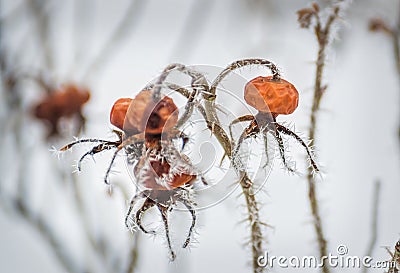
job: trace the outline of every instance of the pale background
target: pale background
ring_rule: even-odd
[[[301,94],[299,107],[295,113],[278,120],[293,122],[299,132],[307,132],[317,49],[315,38],[309,30],[299,29],[295,12],[309,5],[308,1],[173,1],[137,1],[140,12],[133,14],[131,25],[97,68],[84,78],[83,74],[125,12],[130,1],[53,1],[45,5],[51,16],[50,42],[54,59],[51,76],[61,83],[67,81],[81,81],[92,89],[92,97],[85,110],[88,121],[85,136],[110,137],[109,108],[118,97],[132,96],[169,63],[201,64],[223,67],[237,59],[252,57],[266,58],[278,64],[286,78],[296,85]],[[379,212],[377,245],[372,256],[377,260],[389,259],[383,246],[393,246],[400,236],[399,199],[400,194],[399,143],[397,133],[399,122],[399,84],[390,41],[385,35],[368,32],[368,19],[379,15],[393,25],[399,15],[399,2],[394,0],[352,1],[345,11],[335,34],[337,38],[328,52],[329,59],[324,79],[329,88],[322,102],[316,144],[319,160],[324,166],[324,179],[318,183],[321,212],[330,252],[336,254],[338,244],[346,244],[351,255],[364,255],[370,238],[373,183],[378,178],[382,184]],[[247,226],[239,223],[244,217],[243,201],[238,191],[222,203],[199,213],[197,242],[189,251],[178,250],[178,260],[173,263],[169,263],[162,235],[153,238],[146,236],[140,236],[138,272],[249,272],[250,249],[244,245],[248,231]],[[72,194],[68,185],[57,184],[51,170],[62,167],[67,173],[72,172],[71,161],[84,152],[87,146],[79,148],[59,161],[48,151],[52,145],[60,146],[71,138],[51,144],[43,142],[43,125],[32,119],[28,119],[25,140],[30,154],[25,158],[17,158],[10,139],[5,139],[1,145],[2,194],[12,194],[16,170],[13,166],[20,160],[32,160],[24,171],[29,175],[29,194],[32,208],[47,216],[65,242],[63,246],[74,258],[78,265],[93,260],[87,251],[77,224],[77,217],[70,211]],[[263,201],[262,218],[274,228],[267,230],[268,249],[272,255],[317,255],[317,247],[307,197],[305,176],[288,175],[276,163],[264,192],[256,197]],[[126,206],[125,199],[117,192],[109,199],[102,179],[109,156],[104,154],[94,163],[88,159],[79,178],[93,231],[110,238],[110,264],[113,256],[126,251],[128,238],[123,222]],[[39,234],[23,220],[0,209],[0,272],[65,272]],[[17,68],[38,69],[44,67],[39,44],[29,28],[35,28],[23,7],[5,26],[1,44],[9,47]],[[121,157],[115,165],[121,175],[112,175],[112,181],[130,184],[124,162]],[[24,1],[2,0],[0,14],[2,18]],[[37,87],[32,87],[32,91],[26,90],[26,103],[39,100]],[[185,232],[190,218],[186,215],[182,225],[173,230],[175,234]],[[301,149],[293,148],[293,155],[300,165],[304,157]],[[288,272],[313,272],[309,269],[284,270]],[[178,238],[174,246],[178,249],[182,238]],[[354,272],[359,270],[336,269],[336,271]],[[103,267],[94,272],[108,272]],[[0,111],[4,118],[8,114]],[[283,271],[277,267],[274,272]]]

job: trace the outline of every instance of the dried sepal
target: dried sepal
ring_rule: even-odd
[[[317,14],[320,10],[319,5],[315,2],[313,2],[312,5],[312,7]]]
[[[315,8],[305,8],[297,11],[298,18],[298,22],[299,22],[301,27],[304,28],[309,28],[311,24],[313,17],[318,13],[319,9],[318,7],[317,11]]]
[[[196,178],[196,176],[190,174],[173,172],[170,165],[165,158],[158,158],[155,156],[150,158],[142,157],[138,164],[135,167],[135,175],[140,183],[147,189],[166,191],[180,187],[184,185],[192,183]]]

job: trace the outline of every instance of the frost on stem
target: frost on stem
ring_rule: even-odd
[[[188,141],[188,136],[177,129],[179,123],[186,122],[187,117],[178,118],[178,109],[171,98],[163,95],[157,91],[160,86],[164,86],[164,81],[168,73],[176,69],[181,72],[186,73],[192,77],[192,83],[191,90],[169,85],[177,91],[187,95],[190,107],[186,107],[184,115],[190,115],[193,110],[193,102],[198,92],[203,86],[205,79],[200,75],[182,65],[175,65],[169,67],[153,87],[142,90],[134,99],[124,98],[117,100],[110,111],[110,122],[119,129],[114,131],[119,139],[115,141],[110,141],[98,139],[83,139],[75,141],[62,147],[59,151],[66,151],[78,144],[85,143],[95,143],[93,147],[82,156],[78,162],[79,170],[82,161],[88,156],[93,156],[98,153],[111,149],[115,150],[105,176],[105,182],[109,185],[108,178],[116,157],[122,149],[127,156],[127,161],[133,165],[134,175],[139,187],[144,189],[135,195],[131,200],[125,220],[126,227],[132,231],[138,229],[147,234],[155,234],[155,232],[147,230],[142,223],[142,217],[151,207],[157,207],[164,226],[165,234],[171,260],[174,260],[176,256],[173,250],[170,237],[168,216],[170,212],[178,202],[182,203],[193,218],[186,238],[182,245],[184,249],[189,246],[196,222],[195,205],[192,192],[192,186],[198,176],[188,157],[180,152]],[[135,206],[140,200],[144,200],[140,208],[133,212]],[[181,139],[182,147],[176,147],[175,142]],[[201,181],[205,181],[200,175]],[[132,212],[135,216],[131,217]]]
[[[81,157],[80,162],[86,157],[111,149],[115,150],[105,178],[106,182],[114,160],[120,151],[125,151],[128,163],[132,164],[135,179],[142,189],[131,200],[125,219],[125,224],[129,230],[139,230],[148,234],[154,234],[154,230],[148,230],[143,224],[142,220],[146,212],[155,206],[158,210],[163,224],[171,261],[177,256],[172,248],[168,216],[170,211],[180,202],[190,213],[192,220],[186,238],[182,245],[183,249],[189,246],[193,235],[196,222],[195,203],[193,195],[194,182],[198,179],[206,184],[204,179],[192,165],[189,158],[181,152],[190,138],[178,129],[188,121],[194,110],[197,109],[206,121],[207,127],[217,139],[232,163],[240,178],[239,182],[245,199],[250,227],[250,243],[252,251],[253,272],[260,270],[256,260],[263,251],[263,238],[261,226],[266,225],[260,220],[259,209],[250,179],[240,157],[240,146],[247,138],[259,135],[265,140],[268,133],[278,140],[281,151],[281,157],[287,169],[294,171],[288,163],[281,134],[291,136],[305,148],[313,167],[318,170],[308,145],[296,134],[276,121],[276,116],[293,113],[298,104],[298,92],[293,85],[280,77],[279,71],[273,63],[264,59],[245,59],[234,62],[225,68],[209,85],[204,75],[181,64],[173,64],[166,67],[154,83],[148,85],[133,99],[123,98],[116,101],[110,113],[110,122],[119,129],[115,131],[119,140],[112,141],[93,139],[78,140],[63,147],[62,151],[68,150],[78,144],[88,142],[96,145]],[[249,82],[245,90],[245,100],[259,111],[257,115],[249,115],[235,119],[229,127],[230,138],[219,121],[218,106],[215,102],[218,86],[228,74],[239,68],[253,65],[267,67],[271,75],[259,77]],[[177,108],[172,99],[160,93],[163,88],[172,90],[188,98],[183,113],[179,118]],[[187,88],[165,81],[173,70],[191,76],[191,86]],[[234,124],[246,121],[250,122],[236,144],[230,129]],[[177,140],[181,141],[183,147],[176,147]],[[198,98],[201,93],[202,99]]]
[[[396,273],[400,272],[400,239],[399,239],[396,244],[393,252],[387,247],[386,248],[387,251],[391,257],[391,259],[389,265],[389,271],[388,269],[387,273]]]
[[[316,64],[316,69],[313,99],[310,116],[310,127],[308,133],[308,137],[311,141],[311,145],[314,145],[317,122],[317,117],[320,107],[321,100],[328,86],[322,84],[323,74],[325,66],[326,56],[326,50],[331,38],[331,32],[333,23],[339,18],[339,13],[342,7],[341,6],[342,1],[337,1],[329,7],[326,19],[323,21],[320,15],[320,8],[317,3],[313,3],[311,8],[300,9],[297,13],[298,17],[298,21],[301,27],[306,28],[312,28],[318,43],[318,50]],[[317,197],[316,181],[314,176],[315,170],[315,164],[310,158],[311,151],[307,150],[307,157],[310,162],[310,166],[308,169],[307,182],[308,180],[308,195],[311,211],[313,218],[314,227],[317,238],[320,258],[327,256],[327,242],[324,235]],[[330,270],[326,263],[322,269],[323,273],[329,273]]]
[[[205,106],[203,111],[209,125],[209,129],[215,134],[240,176],[240,184],[242,188],[248,210],[249,221],[251,226],[251,242],[253,262],[253,271],[257,273],[260,269],[257,263],[257,259],[262,248],[262,234],[260,226],[263,224],[259,220],[258,206],[252,188],[252,182],[248,177],[246,172],[240,159],[240,146],[248,137],[255,137],[261,133],[265,141],[265,135],[269,132],[274,136],[280,138],[281,133],[287,133],[291,136],[303,146],[305,142],[293,132],[287,130],[283,130],[281,126],[276,126],[276,116],[280,114],[288,114],[294,111],[297,106],[298,98],[298,93],[292,85],[280,77],[279,71],[273,63],[267,60],[261,59],[246,59],[234,62],[226,67],[213,81],[208,94],[203,94],[204,102]],[[239,68],[252,65],[262,65],[267,67],[273,76],[262,77],[258,77],[249,82],[249,92],[244,92],[248,94],[246,101],[255,108],[260,112],[255,116],[249,115],[238,118],[232,121],[229,127],[230,139],[220,125],[215,106],[216,92],[218,86],[229,73]],[[241,135],[237,142],[233,139],[231,127],[240,122],[250,122]],[[309,147],[305,144],[308,157],[316,171],[319,170],[313,158]],[[281,152],[284,162],[286,162],[285,154]],[[280,151],[284,150],[283,143]]]

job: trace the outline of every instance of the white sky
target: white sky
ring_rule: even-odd
[[[377,247],[372,255],[377,261],[389,258],[382,246],[391,246],[400,238],[399,197],[400,192],[399,145],[397,134],[399,122],[399,85],[389,40],[382,34],[368,33],[368,18],[378,15],[394,23],[399,1],[354,1],[340,23],[338,37],[329,52],[329,59],[324,79],[329,86],[322,102],[316,144],[318,159],[324,166],[324,179],[318,183],[321,212],[330,253],[336,254],[336,247],[341,244],[348,246],[350,255],[363,255],[369,242],[373,183],[377,178],[382,182]],[[263,5],[250,5],[243,1],[203,1],[207,11],[200,14],[200,20],[190,28],[189,36],[183,34],[194,1],[151,1],[144,6],[137,23],[101,66],[84,82],[92,89],[92,98],[85,110],[88,120],[87,136],[108,137],[111,126],[108,122],[109,108],[118,97],[133,96],[170,62],[181,62],[189,65],[198,64],[223,67],[237,59],[252,57],[266,58],[278,64],[285,78],[295,84],[300,93],[300,104],[295,113],[277,120],[295,123],[297,131],[306,132],[311,101],[316,53],[316,42],[311,32],[298,27],[295,11],[307,5],[307,1],[268,1]],[[197,243],[190,251],[178,250],[178,261],[170,265],[161,235],[154,240],[146,236],[141,236],[138,272],[246,272],[251,250],[242,245],[248,233],[247,226],[238,223],[244,218],[243,200],[237,197],[238,191],[222,203],[199,213]],[[78,3],[52,1],[48,8],[54,10],[52,45],[56,48],[54,76],[60,81],[77,80],[105,41],[126,7],[127,1],[110,2],[103,1]],[[317,255],[317,247],[307,198],[305,177],[289,175],[281,169],[278,160],[263,192],[256,197],[264,202],[262,218],[274,228],[267,231],[268,249],[272,255]],[[65,172],[73,171],[70,162],[84,152],[84,146],[58,163],[51,165],[47,151],[48,147],[44,144],[35,147],[33,157],[44,165],[36,165],[29,169],[33,174],[32,203],[34,208],[48,214],[60,235],[65,236],[66,248],[76,255],[80,263],[90,258],[80,243],[80,235],[74,223],[75,217],[69,211],[71,191],[67,186],[63,195],[59,186],[52,185],[52,175],[45,170],[51,166],[65,166]],[[0,209],[0,267],[2,272],[63,272],[37,233],[18,218],[7,215]],[[110,235],[113,239],[111,246],[114,253],[126,250],[126,236],[123,224],[125,209],[123,197],[117,194],[111,200],[106,197],[102,178],[109,156],[103,155],[97,164],[87,161],[80,177],[95,232]],[[76,3],[86,7],[80,20],[88,22],[74,32],[73,9]],[[130,181],[122,157],[115,166],[122,174],[111,178],[129,186]],[[177,224],[173,234],[179,237],[189,224],[189,216],[179,225],[181,214],[177,212],[171,224]],[[27,53],[22,58],[23,63],[35,63],[40,57],[27,42]],[[291,152],[301,168],[304,157],[303,152],[291,141]],[[245,75],[258,76],[261,70],[246,70]],[[313,272],[309,269],[285,269],[286,272]],[[24,39],[21,31],[12,36],[16,41]],[[34,126],[33,135],[39,139],[41,130]],[[5,7],[12,7],[13,1],[3,1]],[[230,107],[229,102],[222,101],[223,107]],[[336,269],[342,272],[354,272],[355,270]],[[179,248],[181,238],[174,244]],[[81,37],[78,44],[73,37]]]

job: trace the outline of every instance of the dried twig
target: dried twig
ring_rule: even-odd
[[[256,200],[253,188],[252,183],[246,172],[242,170],[239,174],[241,178],[239,182],[245,199],[248,216],[248,222],[250,223],[251,231],[250,238],[252,253],[252,265],[254,273],[262,271],[262,269],[258,263],[258,257],[262,255],[263,247],[263,238],[261,226],[263,224],[259,216],[259,206]],[[206,101],[206,108],[198,108],[207,122],[208,129],[214,134],[224,149],[225,153],[231,161],[233,161],[232,148],[232,144],[223,128],[221,126],[217,118],[217,114],[214,105],[214,101]]]
[[[261,221],[259,214],[259,205],[256,200],[251,180],[245,170],[240,170],[239,174],[241,178],[239,182],[246,202],[248,217],[251,229],[251,235],[250,237],[252,253],[252,265],[254,273],[261,272],[265,269],[258,265],[258,257],[262,255],[264,239],[262,233],[261,225],[266,224]],[[204,116],[210,129],[214,134],[224,149],[225,153],[232,162],[235,161],[232,148],[234,145],[221,125],[219,121],[215,105],[215,102],[217,86],[228,73],[239,68],[250,64],[254,64],[254,59],[250,62],[247,60],[242,60],[233,63],[220,73],[211,86],[209,93],[204,93],[205,107],[205,111]],[[256,63],[266,66],[271,69],[274,77],[279,74],[275,66],[270,62],[266,60],[255,60]]]
[[[23,1],[23,5],[29,8],[35,24],[32,29],[38,40],[40,48],[44,58],[41,64],[45,73],[39,75],[38,71],[30,71],[30,75],[24,75],[11,68],[18,66],[9,60],[12,49],[6,42],[0,48],[0,61],[1,93],[5,98],[5,103],[7,116],[4,120],[5,128],[1,128],[1,137],[8,135],[14,140],[13,148],[18,159],[16,186],[17,190],[14,197],[0,188],[1,197],[0,206],[12,214],[26,221],[30,227],[39,232],[43,240],[50,248],[49,252],[53,253],[66,272],[88,273],[93,271],[91,263],[81,265],[74,254],[65,249],[63,238],[57,234],[51,224],[51,219],[48,215],[32,210],[30,203],[28,181],[31,172],[27,171],[35,164],[32,158],[32,150],[27,149],[26,144],[31,142],[26,139],[32,137],[27,131],[25,120],[27,112],[22,102],[24,98],[22,82],[27,78],[34,79],[36,83],[49,93],[53,90],[45,80],[43,76],[47,76],[53,65],[52,46],[49,42],[49,29],[51,22],[48,11],[44,10],[49,1],[36,0],[34,1]],[[97,237],[90,228],[88,216],[84,208],[82,192],[77,183],[75,175],[67,176],[60,169],[48,167],[54,171],[59,181],[70,177],[73,181],[74,199],[76,207],[72,206],[71,210],[79,216],[76,224],[80,225],[91,248],[91,252],[96,258],[96,263],[107,272],[122,272],[122,263],[108,263],[106,251],[109,245],[105,244],[108,238]],[[133,272],[137,261],[138,245],[135,239],[128,254],[135,258],[129,262],[129,273]],[[6,18],[2,18],[0,22],[0,37],[5,41],[3,32],[5,25],[4,20],[12,19],[7,14]],[[10,151],[7,147],[1,151],[6,153]]]
[[[20,103],[9,105],[10,109],[8,114],[14,118],[8,119],[7,121],[12,129],[3,133],[8,133],[13,134],[13,139],[15,139],[15,143],[14,147],[19,158],[24,158],[24,160],[19,160],[17,172],[17,193],[15,197],[11,197],[6,193],[1,191],[2,195],[0,199],[1,207],[5,209],[8,208],[16,215],[25,220],[36,230],[40,233],[43,239],[48,243],[59,262],[68,272],[89,272],[89,270],[81,270],[79,266],[74,263],[74,261],[70,255],[64,251],[60,244],[58,237],[42,215],[33,212],[27,203],[28,197],[27,184],[26,177],[31,174],[26,171],[30,163],[30,153],[24,150],[24,144],[25,128],[22,121],[23,117],[23,110]],[[11,93],[17,98],[13,101],[21,102],[19,89],[17,91],[17,83],[19,79],[15,77],[15,83],[11,85],[7,84],[3,85],[5,89],[5,93]],[[6,63],[3,58],[2,66],[1,81],[6,82],[9,76],[13,74],[8,68]]]
[[[308,28],[312,26],[318,42],[318,52],[316,64],[316,73],[315,77],[313,101],[310,116],[310,126],[308,134],[312,146],[314,145],[316,129],[317,127],[317,117],[320,107],[321,100],[326,90],[327,86],[322,84],[322,80],[326,59],[326,50],[331,38],[331,28],[336,19],[339,17],[340,6],[338,4],[333,5],[331,13],[327,17],[325,24],[322,23],[320,16],[320,10],[318,4],[313,3],[311,8],[306,8],[298,11],[298,20],[302,28]],[[320,257],[327,256],[327,242],[324,235],[317,197],[316,181],[314,180],[313,169],[309,166],[307,175],[308,187],[308,193],[315,231],[317,235],[317,239],[319,247],[319,251]],[[328,265],[324,263],[323,272],[326,273],[330,272]]]
[[[389,26],[383,19],[379,18],[374,18],[370,20],[369,25],[369,30],[373,32],[382,32],[387,35],[391,39],[392,43],[393,50],[393,54],[396,67],[399,81],[400,83],[400,12],[397,19],[397,24],[394,26]],[[398,130],[398,136],[400,142],[400,124]],[[400,11],[400,4],[399,6],[399,13]]]
[[[277,73],[276,67],[270,62],[266,60],[261,60],[253,59],[251,60],[243,60],[233,63],[220,73],[218,77],[214,81],[211,87],[201,81],[201,86],[204,105],[200,104],[196,105],[197,110],[200,112],[206,122],[208,128],[217,139],[223,148],[225,153],[232,162],[235,160],[232,151],[233,144],[221,124],[217,114],[215,100],[217,96],[216,92],[217,86],[227,74],[234,70],[244,66],[258,64],[265,65]],[[265,269],[258,265],[258,257],[263,254],[263,243],[264,239],[262,233],[261,225],[267,225],[262,222],[259,216],[259,206],[256,200],[251,180],[245,170],[238,170],[240,178],[239,183],[242,189],[246,204],[249,224],[251,229],[250,236],[250,241],[252,253],[252,267],[254,273],[261,272]],[[198,90],[194,89],[192,93],[189,92],[181,88],[177,88],[170,84],[165,85],[189,99],[197,94]],[[183,69],[185,65],[173,64],[174,69]],[[163,74],[160,76],[165,79],[167,75]],[[157,82],[161,83],[162,79]],[[173,66],[168,66],[167,69]]]
[[[389,248],[386,248],[387,252],[389,253],[391,257],[388,273],[396,273],[400,272],[400,238],[395,245],[393,253],[391,252]]]
[[[139,248],[139,235],[136,233],[131,236],[132,243],[130,247],[129,255],[128,260],[128,265],[126,268],[126,269],[125,273],[132,273],[134,272],[136,268],[138,263],[139,251],[138,246]]]

